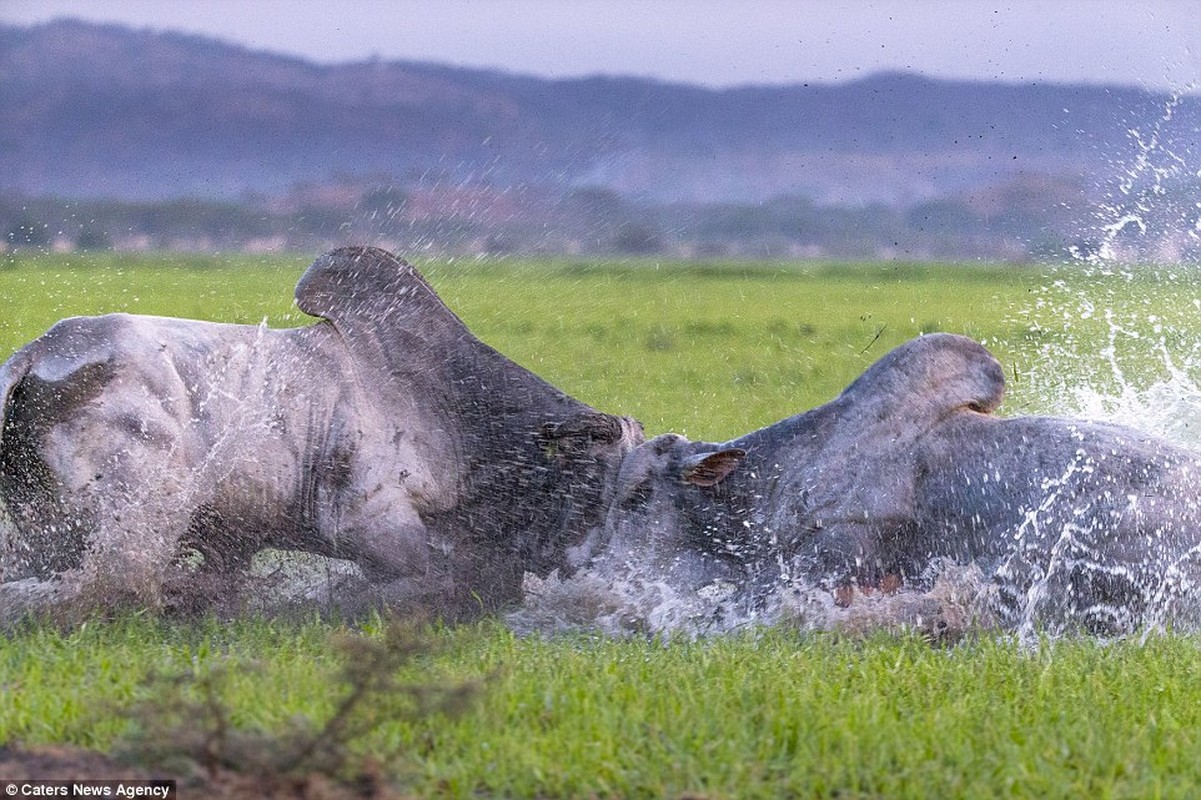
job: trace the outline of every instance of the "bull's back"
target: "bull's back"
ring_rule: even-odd
[[[1141,538],[1153,531],[1189,539],[1201,525],[1201,455],[1136,430],[1112,424],[1047,417],[996,418],[965,414],[926,439],[919,449],[917,498],[919,515],[925,524],[938,523],[935,529],[967,529],[978,535],[983,550],[1012,543],[1016,532],[1036,528],[1053,532],[1069,521],[1078,527],[1095,528],[1099,537],[1117,544],[1125,537]]]

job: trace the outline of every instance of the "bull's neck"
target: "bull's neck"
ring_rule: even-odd
[[[451,382],[449,398],[456,414],[491,427],[497,426],[513,435],[524,436],[534,434],[544,423],[562,421],[565,417],[591,410],[589,406],[565,393],[474,337],[448,359],[446,366]]]
[[[519,426],[533,430],[542,423],[589,408],[582,402],[575,400],[476,338],[464,324],[447,310],[443,315],[409,314],[403,306],[383,311],[374,325],[336,326],[357,358],[365,359],[367,380],[381,382],[381,386],[367,386],[368,391],[384,391],[386,384],[392,384],[395,391],[413,392],[419,402],[441,408],[462,423],[483,424],[486,428]]]

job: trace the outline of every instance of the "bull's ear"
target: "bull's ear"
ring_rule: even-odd
[[[747,455],[746,451],[739,448],[729,448],[713,452],[694,455],[684,461],[681,477],[683,482],[703,487],[711,487],[721,482],[731,473]]]

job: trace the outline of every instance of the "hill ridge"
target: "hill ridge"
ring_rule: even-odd
[[[629,76],[594,76],[553,80],[515,73],[402,60],[321,64],[189,34],[62,20],[28,28],[0,27],[0,188],[10,193],[141,200],[183,196],[228,200],[250,192],[277,194],[297,184],[350,175],[387,175],[401,184],[420,180],[533,186],[598,187],[650,201],[758,201],[795,193],[821,203],[916,203],[950,193],[978,190],[1029,173],[1082,176],[1108,173],[1131,145],[1128,130],[1160,115],[1168,96],[1132,87],[950,81],[907,73],[877,73],[848,83],[714,88]],[[1201,98],[1182,99],[1176,114],[1201,118]]]

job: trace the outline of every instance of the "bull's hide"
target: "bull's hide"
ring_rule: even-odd
[[[629,449],[643,440],[638,423],[600,412],[565,395],[477,340],[410,265],[377,248],[345,248],[321,257],[305,272],[296,289],[297,305],[321,321],[304,328],[284,330],[119,314],[65,319],[0,367],[3,427],[0,433],[0,491],[9,519],[0,560],[0,618],[73,604],[110,606],[121,599],[154,607],[163,601],[163,584],[203,587],[208,579],[238,573],[262,547],[299,550],[353,561],[391,603],[424,606],[446,616],[495,607],[519,596],[522,574],[564,567],[565,552],[602,519],[601,495]]]
[[[1003,369],[981,344],[957,335],[934,334],[912,340],[883,357],[832,402],[726,443],[693,442],[671,433],[646,442],[625,456],[605,521],[590,540],[593,568],[619,573],[654,562],[669,584],[699,593],[712,586],[737,587],[741,604],[763,604],[786,587],[817,585],[849,599],[853,585],[878,589],[929,588],[933,565],[977,563],[991,580],[988,609],[1006,622],[1116,632],[1151,623],[1197,600],[1201,509],[1196,498],[1201,456],[1135,430],[1108,424],[1044,417],[994,417],[1004,391]]]

